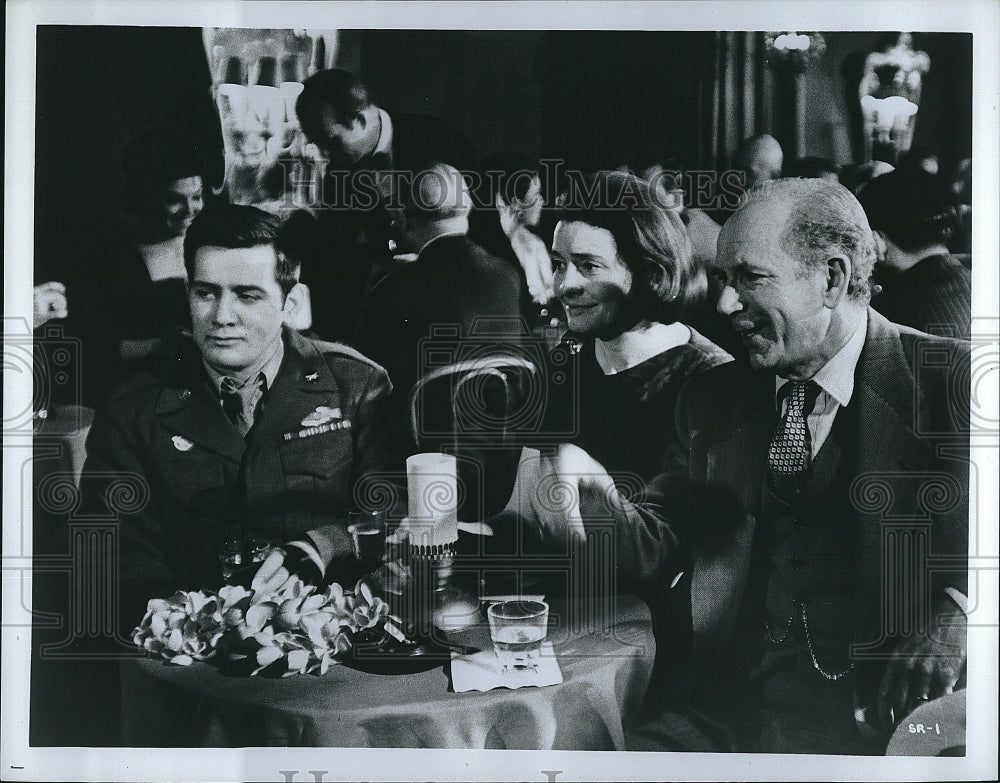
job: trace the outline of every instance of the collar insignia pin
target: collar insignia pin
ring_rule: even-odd
[[[189,399],[193,395],[190,389],[185,388],[178,391],[177,395],[179,400],[185,401]]]
[[[305,376],[305,380],[309,382],[315,382],[318,380],[319,376],[318,372],[313,372]]]
[[[194,446],[193,442],[179,435],[172,436],[172,442],[174,446],[178,451],[185,452],[190,451]]]

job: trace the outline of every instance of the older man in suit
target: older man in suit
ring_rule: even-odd
[[[123,630],[139,622],[146,600],[184,589],[219,586],[222,581],[216,547],[226,539],[266,538],[276,542],[300,541],[296,556],[324,563],[350,553],[349,536],[332,523],[354,505],[359,479],[385,466],[382,408],[392,388],[383,369],[349,347],[306,339],[287,328],[302,300],[297,265],[282,249],[281,220],[255,208],[232,205],[197,217],[184,242],[194,339],[181,341],[121,385],[98,412],[89,436],[82,485],[85,513],[120,517],[120,576]],[[121,480],[137,483],[147,502],[116,510],[109,488]],[[309,530],[325,526],[325,536],[310,539]]]
[[[876,248],[861,205],[844,187],[824,180],[780,180],[754,188],[721,232],[717,265],[722,294],[718,306],[744,341],[752,370],[733,363],[710,370],[689,383],[677,407],[679,447],[641,501],[616,498],[586,454],[564,448],[541,469],[578,477],[582,516],[608,513],[605,497],[612,496],[619,568],[651,581],[671,580],[677,552],[691,551],[692,644],[686,703],[674,703],[633,737],[634,749],[835,753],[881,753],[889,730],[915,705],[955,689],[964,665],[968,490],[968,396],[962,392],[970,355],[968,343],[926,335],[888,322],[866,305]],[[557,529],[562,522],[548,511],[540,524]]]

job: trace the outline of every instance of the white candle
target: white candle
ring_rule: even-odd
[[[456,543],[458,537],[457,520],[457,469],[455,456],[439,453],[422,453],[407,457],[408,518],[405,522],[411,543],[426,546],[438,546]]]

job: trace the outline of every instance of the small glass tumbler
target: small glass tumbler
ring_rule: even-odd
[[[386,513],[382,510],[371,511],[361,510],[353,510],[348,513],[348,532],[351,536],[355,558],[360,562],[373,564],[381,562],[384,555],[386,543]]]
[[[487,612],[493,644],[502,671],[531,669],[537,670],[541,646],[546,637],[549,606],[544,601],[530,600],[510,600],[489,605]]]
[[[265,540],[257,539],[242,540],[236,539],[223,542],[218,548],[218,556],[221,567],[223,580],[228,585],[242,585],[248,587],[261,563],[266,559],[271,549],[271,543]]]

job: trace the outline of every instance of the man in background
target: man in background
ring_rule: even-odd
[[[415,384],[430,371],[441,366],[442,356],[448,355],[453,363],[473,354],[480,356],[520,343],[529,328],[524,322],[525,286],[515,260],[491,255],[468,237],[471,200],[465,180],[456,168],[444,163],[430,163],[400,189],[400,209],[393,211],[393,224],[400,248],[415,255],[415,260],[388,275],[364,298],[358,347],[386,368],[394,385],[391,419],[394,432],[393,464],[401,466],[404,456],[428,449],[428,442],[410,433],[410,396]],[[496,503],[487,503],[486,513],[501,509],[506,499],[498,489]]]
[[[316,146],[322,159],[327,160],[315,230],[307,241],[303,266],[303,281],[309,286],[316,300],[313,328],[323,338],[354,342],[362,297],[392,266],[392,259],[399,249],[393,247],[387,203],[395,200],[398,175],[405,178],[424,160],[444,161],[463,171],[477,170],[477,158],[467,137],[446,123],[431,116],[389,112],[372,101],[364,84],[353,74],[340,69],[327,69],[308,78],[296,103],[296,112],[306,139]]]
[[[734,165],[745,174],[745,188],[749,189],[758,183],[782,177],[783,153],[780,143],[773,137],[768,134],[758,134],[744,140],[734,154]]]
[[[867,214],[879,247],[878,278],[883,290],[873,298],[872,306],[890,320],[921,330],[968,339],[971,334],[971,271],[949,253],[948,246],[961,227],[957,201],[947,183],[936,175],[920,170],[898,170],[875,178],[862,189],[859,198]]]

